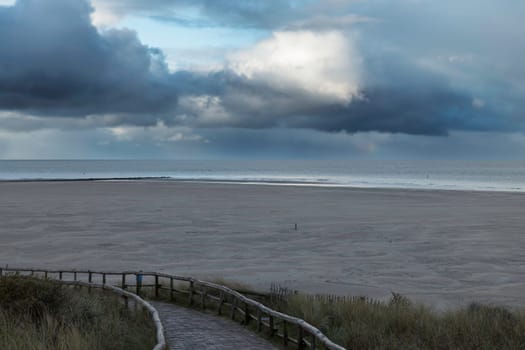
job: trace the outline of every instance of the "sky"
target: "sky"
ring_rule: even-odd
[[[0,159],[288,159],[525,159],[525,41],[524,0],[509,0],[183,0],[0,0]]]

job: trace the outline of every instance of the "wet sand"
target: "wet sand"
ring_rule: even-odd
[[[305,291],[359,295],[386,298],[394,291],[439,308],[477,301],[525,307],[525,194],[515,193],[362,189],[155,181],[123,181],[87,182],[0,182],[0,264],[23,267],[62,267],[121,270],[134,269],[152,270],[209,278],[219,278],[240,281],[265,290],[274,283]]]

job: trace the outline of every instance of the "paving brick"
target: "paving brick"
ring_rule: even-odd
[[[158,310],[165,329],[165,334],[171,350],[228,350],[232,349],[261,350],[278,350],[278,348],[265,339],[261,337],[237,323],[227,319],[211,315],[194,310],[171,304],[158,302],[152,302],[153,306]]]

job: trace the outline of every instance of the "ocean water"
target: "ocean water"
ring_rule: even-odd
[[[7,181],[17,180],[104,179],[150,180],[221,181],[237,182],[304,185],[379,188],[440,189],[457,190],[506,191],[525,192],[525,161],[390,161],[320,160],[238,161],[190,161],[168,160],[88,160],[30,161],[0,160],[0,180]]]

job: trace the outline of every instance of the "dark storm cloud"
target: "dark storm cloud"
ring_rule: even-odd
[[[19,0],[15,6],[3,8],[0,15],[0,109],[24,111],[38,115],[50,115],[85,116],[90,114],[123,113],[153,115],[167,111],[175,105],[176,97],[169,82],[161,51],[142,45],[134,32],[126,30],[112,30],[100,34],[92,25],[90,19],[91,8],[86,1],[54,0]],[[149,120],[135,121],[148,124]]]
[[[453,130],[522,130],[521,99],[523,95],[518,87],[510,96],[507,81],[497,74],[492,80],[501,84],[483,84],[469,88],[455,82],[450,76],[422,66],[410,55],[418,50],[409,47],[405,50],[387,50],[379,34],[388,29],[395,33],[389,21],[375,23],[362,33],[368,39],[359,41],[363,58],[363,75],[359,88],[361,93],[348,104],[326,100],[300,89],[285,90],[269,82],[245,77],[227,69],[209,74],[190,72],[168,73],[162,52],[143,45],[133,31],[123,30],[97,31],[90,22],[91,8],[87,2],[79,0],[19,0],[15,6],[0,8],[0,109],[40,116],[84,119],[90,122],[77,125],[84,127],[130,125],[156,125],[160,119],[168,126],[180,125],[202,128],[234,128],[257,129],[278,127],[336,132],[374,131],[429,135],[444,135]],[[210,17],[233,26],[272,27],[289,17],[293,2],[269,1],[201,1],[178,2],[198,6]],[[138,11],[154,5],[158,9],[169,8],[171,1],[129,1],[121,3]],[[391,32],[388,37],[401,48],[400,38]],[[23,124],[13,123],[12,115],[9,124],[23,131]],[[479,68],[466,72],[471,76],[481,73]],[[72,125],[59,119],[57,127]],[[419,46],[419,35],[413,34],[415,46]],[[512,67],[508,70],[519,73],[520,69]],[[479,93],[483,101],[475,103]],[[363,10],[362,15],[372,15]]]
[[[385,85],[391,78],[385,79],[383,73],[391,77],[391,72],[401,65],[400,73],[396,79],[400,81],[408,79],[413,86],[425,81],[425,74],[419,76],[422,71],[441,76],[450,91],[461,91],[465,94],[484,101],[485,108],[480,121],[486,128],[495,127],[517,127],[522,129],[525,116],[522,111],[525,110],[525,64],[522,58],[525,54],[525,41],[521,39],[525,26],[521,15],[525,10],[525,2],[517,0],[492,1],[488,0],[440,1],[421,0],[417,1],[402,0],[395,2],[385,0],[372,0],[352,3],[349,7],[355,13],[361,16],[373,16],[377,22],[360,27],[360,36],[365,39],[361,42],[360,50],[366,59],[366,73],[375,72],[366,77],[367,84]],[[408,69],[412,67],[421,67],[418,69]],[[410,72],[418,73],[411,76]],[[376,74],[379,70],[383,74]]]
[[[497,115],[488,107],[480,109],[473,105],[473,97],[467,92],[452,88],[443,77],[404,64],[391,57],[386,66],[382,63],[375,66],[371,63],[367,78],[371,83],[362,87],[360,97],[355,98],[348,104],[319,101],[300,91],[291,91],[284,93],[267,84],[247,79],[230,72],[213,73],[205,76],[192,74],[187,72],[175,74],[182,93],[191,95],[202,94],[220,97],[223,107],[230,115],[230,119],[226,122],[222,120],[216,121],[200,120],[201,108],[195,112],[181,110],[187,118],[188,114],[194,118],[184,121],[195,126],[208,127],[230,126],[253,129],[280,127],[303,128],[334,132],[341,131],[352,132],[375,131],[429,135],[445,135],[450,130],[509,130],[514,126],[506,116]],[[381,76],[381,81],[377,81],[376,76]],[[262,104],[267,108],[259,108]]]
[[[326,130],[367,131],[379,131],[414,134],[443,135],[452,130],[506,130],[510,127],[508,118],[503,115],[497,115],[491,106],[476,107],[474,103],[475,95],[471,91],[453,85],[448,77],[420,66],[401,53],[383,52],[368,52],[363,48],[365,71],[363,75],[362,98],[354,100],[351,104],[345,107],[335,107],[332,113],[327,112],[322,115],[330,115],[334,117],[321,119]]]

